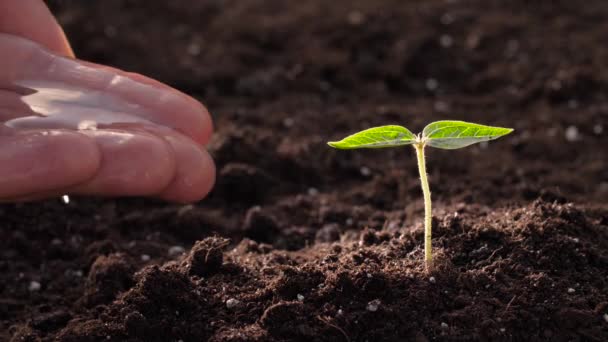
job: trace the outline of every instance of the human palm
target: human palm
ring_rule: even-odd
[[[212,122],[206,109],[194,99],[167,86],[143,76],[75,59],[62,31],[41,0],[0,0],[0,118],[0,201],[30,200],[67,193],[74,194],[112,196],[151,196],[173,201],[188,202],[200,199],[210,191],[215,177],[215,168],[212,160],[202,146],[211,138]]]

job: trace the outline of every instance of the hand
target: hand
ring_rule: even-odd
[[[212,131],[212,120],[205,108],[196,100],[167,86],[142,76],[74,59],[72,51],[62,31],[49,11],[41,0],[0,0],[0,115],[0,201],[22,201],[66,194],[113,196],[152,196],[172,201],[189,202],[203,198],[210,190],[215,180],[215,169],[212,159],[202,146],[209,141]]]

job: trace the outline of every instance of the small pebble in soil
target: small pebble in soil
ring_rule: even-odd
[[[231,298],[226,301],[226,305],[227,309],[232,309],[237,307],[240,303],[240,301],[236,299],[232,298]]]
[[[355,221],[351,218],[347,218],[345,222],[347,224],[345,225],[352,226],[354,222]]]
[[[579,106],[579,104],[577,100],[575,99],[570,99],[568,102],[568,107],[571,109],[577,109]]]
[[[193,42],[188,45],[187,50],[188,53],[193,56],[197,56],[200,54],[201,50],[201,49],[200,45],[194,42]]]
[[[567,291],[569,294],[572,294],[576,292],[577,291],[573,288],[568,288]]]
[[[429,282],[434,284],[435,282],[436,284],[436,280],[435,277],[430,277],[429,280]]]
[[[604,314],[603,317],[606,323],[608,323],[608,314]]]
[[[171,257],[177,256],[182,254],[185,252],[185,248],[181,246],[173,246],[168,249],[168,255]]]
[[[601,135],[603,132],[603,126],[600,124],[595,124],[593,128],[593,132],[597,135]]]
[[[500,332],[503,333],[507,330],[504,328],[500,328]]]
[[[63,195],[62,197],[62,201],[66,204],[69,204],[70,203],[70,199],[68,195]]]
[[[444,322],[441,322],[440,327],[441,325],[441,328],[445,330],[449,328],[448,324]]]
[[[80,278],[83,276],[83,272],[84,271],[80,270],[67,269],[64,273],[65,276],[68,277],[73,277]]]
[[[576,141],[580,139],[580,136],[578,128],[575,126],[569,126],[565,131],[565,137],[567,141],[572,142]]]
[[[447,102],[443,101],[436,101],[434,104],[434,109],[435,111],[443,113],[449,111],[449,105]]]
[[[445,34],[447,35],[442,35],[440,38],[440,45],[444,48],[448,48],[452,46],[453,44],[453,38],[449,35]]]
[[[369,302],[368,303],[365,309],[371,312],[376,312],[378,309],[381,303],[382,302],[378,299],[376,299]]]
[[[308,194],[311,196],[315,196],[319,194],[319,190],[313,187],[312,187],[308,189]]]
[[[41,288],[41,284],[39,282],[35,281],[31,281],[28,286],[28,290],[31,292],[36,292],[40,290]]]
[[[425,84],[427,89],[430,91],[435,91],[438,87],[438,82],[437,80],[433,78],[428,78],[430,79],[427,79]]]
[[[360,174],[365,177],[367,177],[371,175],[371,170],[367,167],[364,166],[360,168]]]
[[[194,206],[190,204],[191,205],[185,205],[179,208],[177,212],[177,216],[180,217],[187,213],[191,211],[195,208]]]
[[[140,257],[141,261],[146,262],[150,260],[151,259],[150,255],[144,254],[143,253]]]
[[[295,122],[296,121],[292,118],[290,117],[283,119],[283,125],[287,128],[289,128],[293,126]]]
[[[305,297],[301,294],[297,294],[297,300],[301,302],[304,301]]]
[[[104,28],[104,32],[105,34],[108,38],[112,38],[112,37],[116,36],[117,32],[117,28],[113,26],[109,25]]]
[[[356,26],[360,25],[365,21],[365,17],[363,13],[359,11],[351,11],[348,15],[347,19],[350,24]]]
[[[339,316],[343,315],[343,310],[341,309],[340,308],[337,312],[337,316]],[[608,317],[608,315],[603,316],[606,318]]]
[[[449,25],[454,22],[454,16],[450,13],[445,13],[445,14],[441,16],[440,20],[443,25]]]
[[[505,55],[510,58],[511,58],[517,55],[519,48],[520,45],[518,40],[514,39],[507,41],[507,46],[506,48]]]

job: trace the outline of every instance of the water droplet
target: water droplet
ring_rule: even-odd
[[[97,122],[93,120],[84,120],[80,122],[79,122],[77,126],[77,129],[80,130],[97,130]]]

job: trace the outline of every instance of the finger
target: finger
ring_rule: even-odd
[[[216,172],[214,163],[208,152],[188,138],[177,134],[165,134],[164,137],[173,149],[176,162],[176,168],[175,175],[171,183],[160,193],[159,197],[165,200],[184,203],[195,202],[205,197],[211,190],[215,182]]]
[[[131,132],[123,130],[90,130],[81,132],[96,142],[101,152],[102,163],[98,171],[93,178],[82,184],[64,190],[65,193],[87,195],[112,196],[147,196],[157,194],[165,188],[174,178],[176,166],[173,152],[170,146],[161,138],[146,132]]]
[[[0,181],[0,198],[10,198],[60,189],[84,182],[94,176],[100,165],[101,159],[100,152],[96,144],[88,137],[79,133],[61,130],[33,131],[10,131],[5,128],[0,128]]]
[[[43,103],[48,105],[47,96],[58,96],[49,93],[49,89],[64,89],[59,95],[71,97],[71,101],[62,101],[67,102],[83,101],[83,105],[90,106],[92,102],[100,106],[111,103],[119,108],[111,108],[117,112],[132,113],[158,124],[170,127],[188,136],[200,144],[205,144],[210,138],[212,131],[212,120],[204,106],[195,100],[169,87],[161,85],[140,75],[136,75],[59,56],[40,48],[36,45],[13,36],[0,34],[0,58],[6,66],[0,70],[0,88],[3,84],[18,84],[39,91],[25,98],[38,104]],[[55,101],[50,104],[56,104],[61,101]]]
[[[39,0],[0,0],[0,32],[23,37],[36,42],[44,46],[48,49],[60,55],[73,57],[74,54],[69,44],[63,31],[43,1]]]
[[[140,196],[147,195],[157,197],[169,201],[185,203],[192,202],[199,200],[209,193],[215,181],[215,165],[207,152],[198,146],[188,138],[172,132],[149,128],[159,139],[163,139],[172,156],[171,162],[163,154],[159,142],[146,133],[140,132],[133,134],[120,131],[113,132],[93,131],[86,132],[98,143],[102,156],[112,155],[112,159],[103,164],[93,178],[80,185],[56,189],[9,198],[0,198],[0,203],[7,200],[21,202],[31,201],[68,194],[104,196]],[[122,144],[115,146],[115,137],[125,134],[137,136],[126,145]],[[138,160],[133,159],[133,150],[137,150],[138,155],[147,156]]]
[[[207,151],[188,137],[167,128],[155,125],[124,125],[122,129],[130,132],[151,134],[163,140],[167,145],[172,153],[175,165],[174,173],[170,182],[160,191],[158,191],[152,195],[165,200],[176,202],[193,202],[204,198],[211,190],[215,182],[216,171],[214,162]]]

